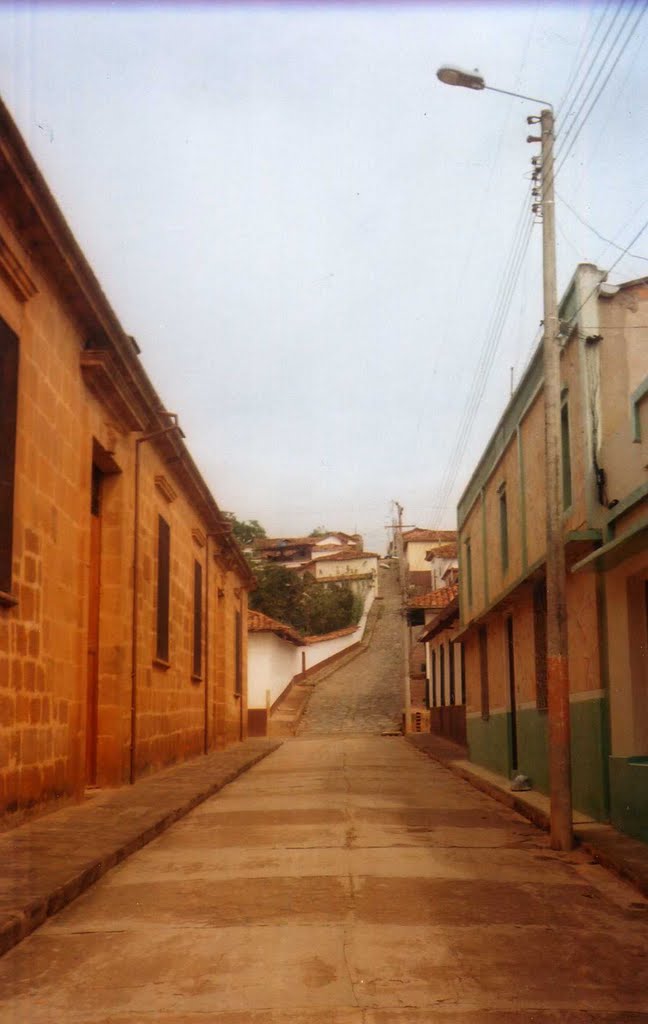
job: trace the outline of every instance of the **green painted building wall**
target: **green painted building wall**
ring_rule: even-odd
[[[487,720],[480,717],[467,718],[467,738],[470,755],[470,759],[494,772],[508,776],[510,772],[510,716],[508,712],[491,714]]]
[[[648,757],[625,758],[609,757],[610,781],[610,816],[612,824],[617,828],[638,839],[648,843]]]
[[[607,820],[609,816],[608,782],[609,736],[607,699],[598,697],[572,703],[570,709],[572,752],[572,780],[574,808],[598,820]],[[495,772],[509,777],[513,774],[511,762],[511,712],[492,714],[486,721],[480,717],[469,718],[467,723],[468,743],[471,760]],[[544,793],[549,793],[548,740],[548,721],[546,712],[535,709],[527,709],[516,712],[518,763],[517,771],[530,777],[534,789]],[[636,775],[632,771],[623,773],[620,767],[617,772],[619,797],[627,786],[626,779]],[[644,795],[644,808],[648,807],[648,790]],[[648,762],[643,773],[648,785]]]

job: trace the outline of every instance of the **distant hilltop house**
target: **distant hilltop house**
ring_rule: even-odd
[[[403,545],[407,574],[407,581],[411,593],[420,594],[430,590],[431,581],[430,577],[431,569],[430,560],[435,557],[440,548],[447,550],[447,545],[457,544],[457,532],[453,530],[434,530],[415,527],[403,532]],[[450,557],[450,563],[454,560],[456,565],[456,547],[454,556]],[[444,560],[448,561],[447,553]],[[443,571],[448,566],[444,564]],[[440,585],[439,579],[435,585]],[[443,576],[441,571],[439,577]]]
[[[458,549],[456,540],[451,542],[438,545],[431,548],[426,552],[425,559],[430,568],[430,583],[433,590],[445,585],[456,584],[458,580]]]
[[[320,555],[313,560],[300,567],[300,573],[308,573],[318,582],[326,583],[337,582],[348,582],[355,593],[362,597],[371,587],[377,591],[378,577],[378,568],[380,557],[377,553],[360,551],[354,548],[345,548],[340,551]]]
[[[363,538],[358,534],[349,534],[339,531],[324,534],[320,536],[296,537],[258,538],[250,549],[250,553],[257,558],[289,568],[298,568],[316,559],[335,552],[351,548],[357,551],[363,551]]]

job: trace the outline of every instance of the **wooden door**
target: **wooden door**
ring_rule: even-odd
[[[517,715],[516,696],[515,669],[513,625],[513,620],[510,615],[506,621],[507,648],[510,715],[510,759],[512,772],[516,772],[518,767]]]
[[[86,785],[95,785],[97,780],[98,685],[98,663],[99,641],[100,599],[101,531],[101,493],[102,473],[93,465],[90,528],[89,596],[87,667],[86,761]]]

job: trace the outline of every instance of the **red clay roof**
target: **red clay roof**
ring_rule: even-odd
[[[408,603],[408,608],[413,609],[423,609],[444,608],[458,595],[458,586],[453,584],[436,590],[412,599]]]
[[[418,528],[414,528],[403,533],[403,540],[405,543],[414,542],[422,542],[439,543],[456,541],[457,537],[457,532],[453,530],[433,530]]]
[[[304,643],[303,637],[292,627],[273,619],[258,611],[248,610],[248,632],[272,632],[281,638],[300,646]]]
[[[358,625],[348,627],[322,635],[310,636],[304,639],[307,645],[327,640],[331,640],[337,638],[349,635],[358,630]]]
[[[333,551],[329,554],[314,559],[315,562],[323,562],[335,560],[357,560],[367,558],[379,558],[380,556],[376,553],[363,551],[353,548],[346,548],[342,550]]]
[[[443,609],[438,610],[427,625],[418,638],[418,642],[424,643],[430,639],[448,624],[451,622],[454,617],[458,617],[459,612],[458,603],[458,595],[457,593],[451,602]]]
[[[425,556],[426,560],[430,561],[434,558],[441,558],[452,559],[457,558],[458,550],[457,543],[448,543],[442,544],[427,551]]]
[[[348,627],[325,634],[314,636],[303,637],[292,627],[273,619],[258,611],[248,610],[248,632],[273,632],[282,639],[300,646],[312,644],[326,640],[333,639],[349,635],[358,629],[358,625]]]
[[[344,582],[348,581],[352,582],[362,580],[368,580],[373,578],[373,572],[364,572],[362,573],[341,573],[337,575],[323,576],[313,577],[313,581],[319,584],[322,584],[334,582]],[[300,567],[302,568],[308,571],[308,567]]]

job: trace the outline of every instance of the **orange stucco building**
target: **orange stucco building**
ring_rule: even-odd
[[[0,812],[9,813],[51,801],[79,798],[87,785],[116,786],[167,765],[239,739],[246,731],[247,592],[253,579],[224,517],[189,454],[175,416],[168,413],[143,369],[134,340],[125,334],[4,106],[0,108]]]
[[[590,264],[580,264],[561,304],[561,435],[563,534],[567,566],[568,654],[571,698],[572,778],[574,806],[648,841],[648,278],[613,286],[605,283],[605,274]],[[509,403],[460,500],[458,511],[460,574],[461,637],[465,652],[468,742],[472,759],[504,774],[526,773],[539,790],[548,790],[546,656],[544,413],[542,353],[539,347]]]

